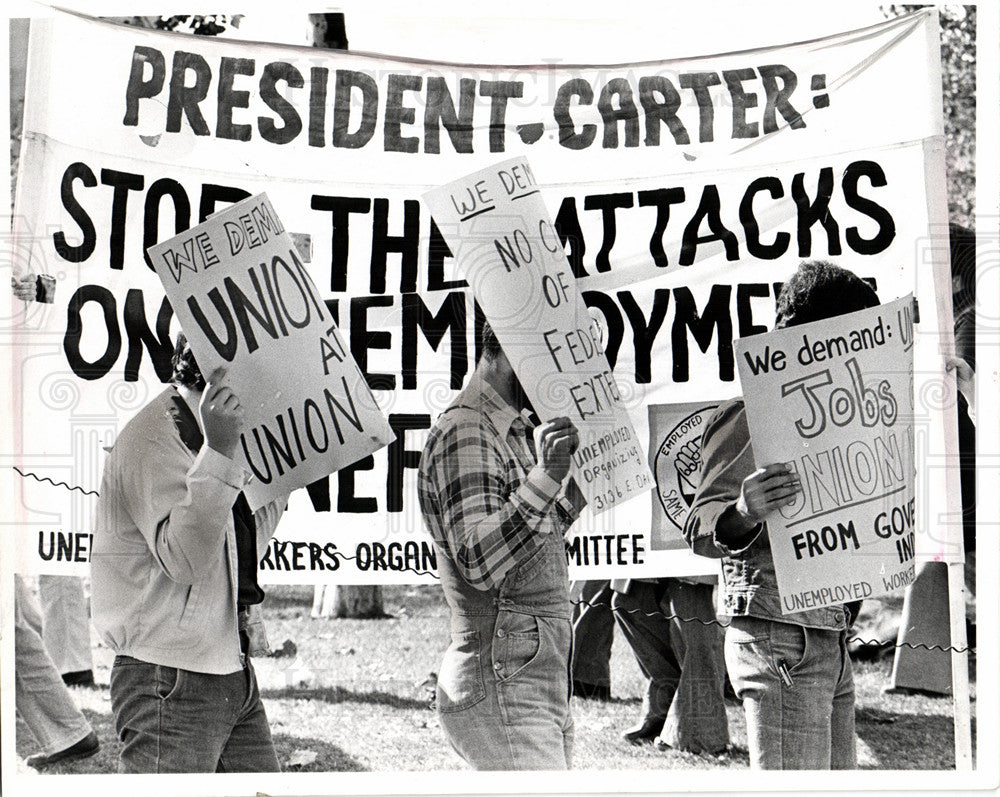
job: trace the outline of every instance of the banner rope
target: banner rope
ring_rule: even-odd
[[[846,640],[862,646],[892,647],[897,648],[904,647],[912,649],[936,650],[961,653],[968,652],[976,653],[976,649],[973,645],[962,648],[949,645],[945,646],[934,644],[899,642],[891,643],[875,639],[868,640],[853,635]],[[682,623],[697,623],[703,626],[716,626],[727,629],[730,623],[723,623],[717,619],[708,621],[697,618],[686,618],[660,611],[650,613],[637,609],[617,609],[632,614],[640,613],[649,617],[660,616],[670,620],[676,620]],[[89,491],[77,486],[72,486],[64,482],[56,482],[48,477],[40,477],[34,473],[21,471],[18,467],[12,466],[13,470],[23,477],[29,477],[41,482],[48,482],[56,486],[61,486],[71,491],[78,491],[86,495],[99,495],[98,491]],[[439,577],[436,573],[404,565],[396,569],[412,572],[417,575],[429,577],[439,581]],[[605,607],[615,612],[610,605],[602,602],[594,603],[581,600],[571,600],[572,605],[593,608]],[[334,554],[335,558],[347,561],[357,561],[358,556],[349,556],[337,550]]]
[[[398,568],[394,568],[395,571],[408,571],[423,576],[428,576],[433,578],[438,581],[440,578],[437,574],[431,571],[425,571],[405,565]],[[338,551],[333,551],[333,557],[345,560],[357,560],[358,556],[349,556]]]
[[[22,471],[16,466],[12,466],[13,470],[25,479],[29,477],[41,482],[48,482],[55,486],[61,486],[71,491],[78,491],[86,495],[99,495],[98,491],[86,490],[79,486],[72,486],[65,482],[56,482],[48,477],[41,477],[31,472]]]
[[[866,640],[859,636],[848,636],[847,643],[855,642],[860,646],[868,647],[873,646],[888,648],[908,648],[914,650],[921,649],[929,651],[937,650],[947,652],[964,653],[968,652],[975,653],[976,647],[969,645],[965,647],[958,647],[950,645],[943,646],[938,644],[914,643],[897,641],[893,643],[876,639]],[[610,604],[599,602],[594,603],[582,600],[571,600],[571,604],[578,606],[585,606],[591,608],[600,608],[605,607],[614,612],[624,612],[630,614],[640,614],[650,617],[662,617],[669,620],[676,620],[682,623],[697,623],[705,627],[712,626],[717,626],[721,628],[728,628],[730,624],[717,620],[703,620],[699,618],[686,618],[661,611],[649,612],[639,609],[632,609],[612,608]]]

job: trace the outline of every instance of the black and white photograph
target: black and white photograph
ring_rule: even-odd
[[[533,3],[283,2],[194,7],[171,0],[15,0],[4,13],[10,144],[9,211],[0,236],[0,349],[7,386],[0,436],[0,778],[5,793],[126,795],[666,793],[684,791],[952,791],[1000,789],[997,523],[1000,480],[1000,4],[795,3],[791,0]]]

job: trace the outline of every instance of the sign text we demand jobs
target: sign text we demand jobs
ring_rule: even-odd
[[[768,518],[767,527],[784,613],[882,595],[914,581],[916,519],[913,413],[913,298],[909,296],[878,307],[737,341],[738,359],[756,465],[785,462],[799,477],[803,492]]]

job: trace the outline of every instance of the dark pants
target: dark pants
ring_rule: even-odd
[[[631,647],[642,672],[649,680],[643,704],[641,721],[663,721],[660,739],[671,747],[696,752],[719,752],[729,743],[728,721],[723,698],[725,676],[721,628],[716,624],[711,585],[686,583],[672,578],[664,578],[655,583],[632,581],[628,594],[616,593],[613,600],[615,616]]]
[[[253,670],[248,661],[246,669],[227,675],[206,674],[143,662],[127,656],[117,656],[111,674],[111,698],[118,736],[123,742],[118,771],[126,773],[263,772],[280,771],[268,723]]]
[[[615,621],[611,608],[612,593],[609,581],[592,580],[583,582],[580,602],[574,607],[573,630],[572,679],[585,684],[611,688],[610,661]]]

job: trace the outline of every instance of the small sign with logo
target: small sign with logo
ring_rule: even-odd
[[[687,548],[682,536],[683,527],[701,476],[701,437],[706,423],[718,405],[713,403],[692,403],[649,406],[650,451],[650,464],[655,480],[653,499],[651,550],[666,550]]]

